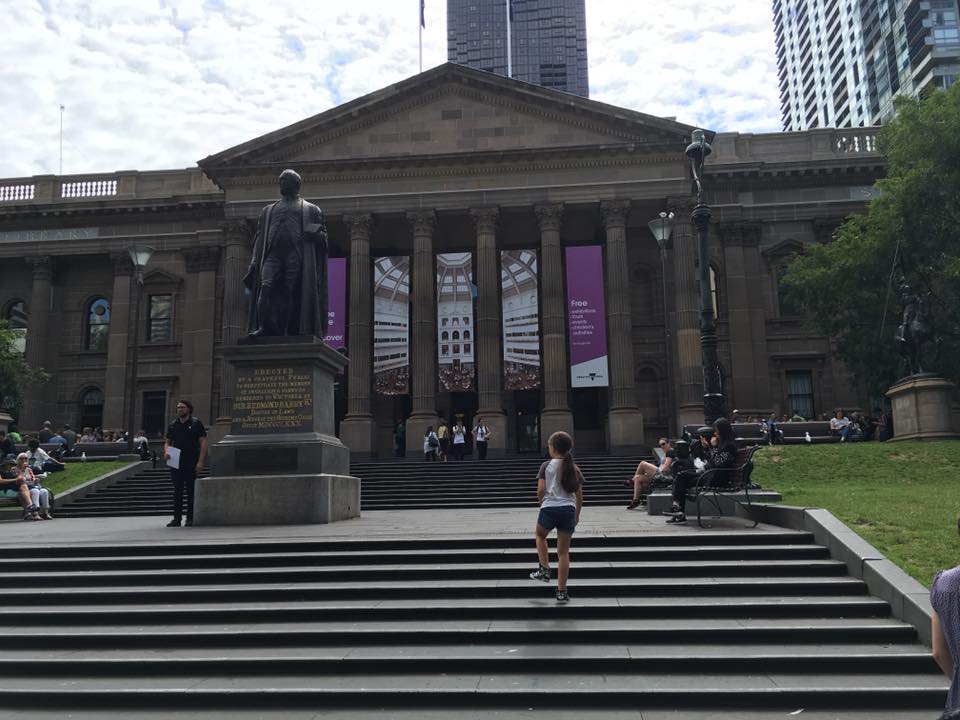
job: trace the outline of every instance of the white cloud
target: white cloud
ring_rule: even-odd
[[[418,0],[357,0],[347,3],[282,0],[4,0],[5,21],[0,32],[0,106],[4,109],[0,141],[0,178],[58,173],[59,104],[65,104],[63,168],[65,174],[186,167],[203,157],[383,87],[418,72]],[[780,128],[770,11],[768,0],[673,0],[669,3],[587,0],[591,92],[594,99],[719,130],[772,131]],[[446,60],[445,1],[427,0],[427,27],[423,35],[424,69]]]

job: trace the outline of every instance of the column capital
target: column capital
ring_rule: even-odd
[[[219,226],[227,245],[240,245],[250,248],[254,229],[247,218],[232,218],[221,222]]]
[[[351,238],[360,236],[369,238],[372,229],[373,221],[373,217],[371,213],[356,213],[354,214],[345,214],[342,219],[349,231]]]
[[[407,218],[413,228],[413,232],[415,236],[422,236],[424,235],[431,236],[436,223],[436,212],[432,210],[422,210],[407,212]]]
[[[497,224],[499,217],[499,207],[485,207],[483,208],[476,208],[470,209],[470,215],[473,220],[478,233],[491,234],[495,233]]]
[[[534,209],[541,232],[552,230],[559,231],[565,206],[562,204],[548,204],[536,205]]]
[[[42,280],[51,281],[53,272],[53,257],[45,255],[43,256],[27,256],[25,259],[32,269],[32,275],[34,280]]]
[[[630,208],[630,201],[626,200],[605,200],[600,202],[600,210],[605,228],[609,229],[617,227],[625,227]]]
[[[220,248],[216,246],[201,246],[203,247],[188,248],[182,249],[181,252],[185,260],[187,272],[216,271],[219,262]]]
[[[667,208],[675,213],[678,218],[688,219],[696,206],[696,202],[694,198],[686,196],[679,196],[677,197],[670,197],[666,198]]]

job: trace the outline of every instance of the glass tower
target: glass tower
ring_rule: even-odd
[[[447,0],[448,61],[511,77],[519,80],[587,97],[589,93],[585,13],[585,0]],[[511,62],[507,63],[508,27]]]
[[[852,127],[882,124],[894,114],[893,98],[898,95],[917,96],[929,88],[945,88],[952,84],[960,72],[960,29],[957,0],[772,0],[783,126],[788,132],[821,127]]]

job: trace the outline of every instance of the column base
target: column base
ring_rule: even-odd
[[[341,441],[350,451],[351,460],[367,460],[375,455],[375,444],[376,422],[371,414],[358,414],[352,415],[348,414],[340,423],[339,434]]]
[[[432,425],[435,431],[438,426],[439,418],[435,413],[418,413],[414,412],[405,422],[406,461],[424,461],[423,443],[427,427]]]
[[[565,409],[558,409],[554,410],[545,410],[540,413],[540,426],[541,448],[546,455],[547,443],[550,436],[555,432],[562,431],[571,435],[574,439],[574,448],[576,451],[576,440],[573,425],[573,420],[572,411]]]
[[[485,423],[492,433],[492,438],[488,441],[487,458],[501,458],[506,455],[506,451],[508,439],[507,434],[507,420],[506,415],[502,409],[479,409],[475,417],[482,417]]]
[[[640,453],[645,446],[643,415],[637,408],[617,408],[611,410],[608,415],[609,439],[609,450],[612,455],[628,455]]]

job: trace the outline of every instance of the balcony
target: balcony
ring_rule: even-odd
[[[194,195],[222,194],[220,190],[197,167],[188,169],[139,172],[135,171],[101,174],[58,176],[49,175],[20,178],[0,179],[0,206],[26,204],[33,205],[62,204],[102,200],[145,200]]]

